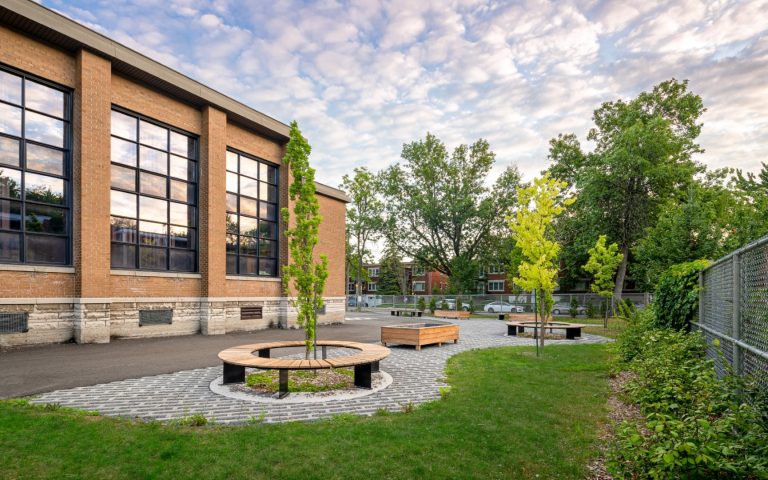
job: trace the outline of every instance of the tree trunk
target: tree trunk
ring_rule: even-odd
[[[622,262],[621,262],[617,271],[614,292],[614,297],[617,301],[621,301],[622,297],[623,288],[626,275],[627,266],[628,262],[628,254],[629,248],[626,244],[621,247],[621,252],[623,255]]]
[[[362,287],[361,283],[362,269],[362,264],[360,243],[360,239],[358,237],[358,249],[356,275],[356,289],[355,287],[356,294],[355,303],[357,312],[361,312],[361,305]]]
[[[605,305],[604,325],[604,328],[607,328],[608,322],[608,303],[609,299],[607,298],[604,299]]]
[[[544,328],[546,324],[546,318],[547,320],[546,311],[546,303],[544,299],[543,291],[540,291],[539,298],[540,296],[539,304],[540,318],[539,339],[540,348],[541,356],[543,356],[544,350],[544,338],[545,332]]]

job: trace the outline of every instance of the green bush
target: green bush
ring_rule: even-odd
[[[433,313],[436,311],[437,307],[436,301],[434,297],[431,297],[429,303],[429,310]]]
[[[443,310],[450,310],[450,306],[449,305],[445,299],[443,299],[441,303],[440,309]]]
[[[570,304],[569,313],[571,318],[575,318],[578,314],[578,309],[579,305],[578,301],[576,297],[571,297]]]
[[[418,304],[417,302],[417,307],[420,312],[424,312],[424,311],[426,308],[426,303],[424,297],[419,297]]]
[[[671,267],[661,275],[655,294],[653,308],[656,319],[656,324],[660,327],[669,328],[677,330],[685,330],[689,329],[691,321],[697,317],[699,288],[698,281],[699,272],[709,264],[709,260],[696,260],[696,261],[678,264]]]
[[[596,318],[598,314],[598,311],[594,304],[593,304],[591,300],[588,300],[585,306],[585,312],[587,317],[590,318]]]

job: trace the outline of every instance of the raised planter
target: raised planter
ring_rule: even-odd
[[[385,326],[381,328],[381,342],[385,347],[389,344],[412,345],[419,351],[423,345],[438,344],[439,347],[444,343],[450,342],[457,343],[459,336],[459,326],[453,324],[441,322],[428,322],[426,323],[419,323]]]
[[[450,310],[436,310],[433,314],[434,317],[443,318],[470,318],[472,312],[461,310],[456,311]]]

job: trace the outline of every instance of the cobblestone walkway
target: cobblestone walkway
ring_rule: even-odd
[[[393,382],[388,388],[364,397],[316,403],[271,404],[234,399],[213,393],[208,385],[222,373],[220,366],[146,377],[46,393],[36,398],[33,403],[52,404],[98,411],[103,415],[168,420],[196,413],[202,414],[218,423],[243,423],[253,416],[267,422],[300,421],[311,420],[343,413],[370,415],[381,409],[399,411],[408,403],[418,404],[438,398],[447,359],[460,352],[472,349],[517,345],[533,345],[533,339],[505,336],[505,324],[495,320],[455,320],[460,327],[460,340],[458,344],[424,347],[420,352],[411,347],[391,347],[392,354],[381,363],[381,369],[392,376]],[[547,340],[548,345],[601,343],[611,341],[602,337],[585,334],[580,340]]]

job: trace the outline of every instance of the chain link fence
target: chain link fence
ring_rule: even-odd
[[[358,304],[362,310],[376,309],[381,310],[400,308],[428,309],[433,300],[437,309],[460,310],[470,311],[479,314],[486,314],[490,316],[500,313],[534,313],[534,295],[527,293],[520,294],[450,295],[378,295],[368,294],[362,295],[358,298],[354,295],[347,295],[347,311],[356,311]],[[600,316],[604,313],[605,299],[595,294],[587,293],[579,294],[554,294],[553,316],[569,316],[573,299],[576,317],[595,316]],[[650,295],[646,293],[625,293],[622,298],[630,300],[637,308],[644,308],[650,301]]]
[[[708,357],[714,360],[716,370],[721,376],[730,371],[740,375],[751,375],[768,390],[768,236],[761,239],[718,260],[703,270],[700,275],[699,320],[693,325],[702,332],[706,339]],[[720,347],[713,342],[719,339]]]

